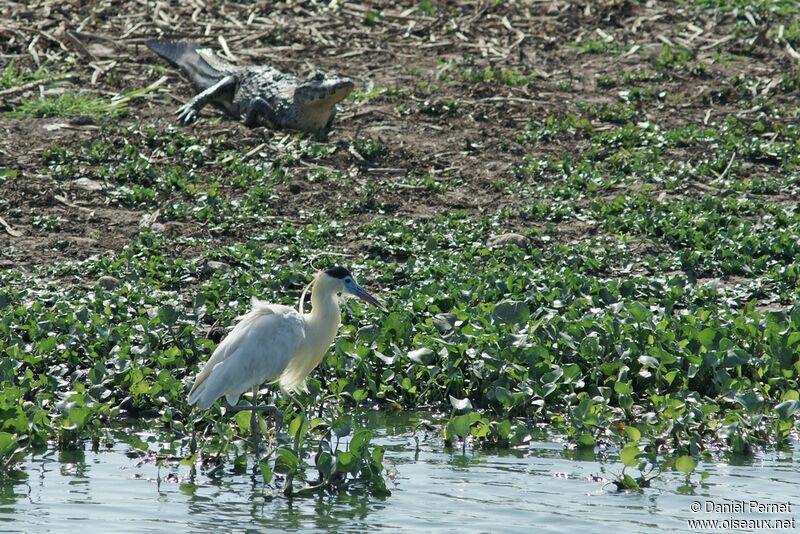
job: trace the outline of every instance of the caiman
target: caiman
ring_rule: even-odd
[[[235,66],[216,56],[211,50],[192,43],[152,40],[145,43],[148,47],[186,74],[199,92],[194,98],[177,110],[178,120],[186,124],[196,120],[201,110],[206,104],[211,103],[219,107],[230,116],[243,121],[249,127],[265,126],[269,128],[299,130],[325,136],[333,121],[336,111],[336,104],[346,97],[354,88],[354,82],[350,78],[329,76],[318,73],[305,81],[266,65]]]

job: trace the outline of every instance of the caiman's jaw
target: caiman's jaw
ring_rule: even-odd
[[[325,78],[323,74],[318,74],[298,86],[294,94],[294,101],[296,112],[297,127],[305,131],[311,131],[322,132],[329,124],[334,114],[335,105],[348,96],[354,87],[354,82],[348,78]]]

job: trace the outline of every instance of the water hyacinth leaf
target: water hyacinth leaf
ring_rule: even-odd
[[[172,325],[178,320],[179,314],[175,307],[170,304],[165,304],[159,308],[158,315],[161,322],[166,325]]]
[[[626,425],[624,430],[629,439],[634,442],[638,442],[641,438],[641,432],[635,427]]]
[[[457,399],[451,395],[449,398],[450,403],[453,409],[457,412],[465,412],[473,410],[472,404],[469,398]]]
[[[269,484],[273,478],[273,473],[271,468],[268,462],[261,461],[263,462],[259,462],[259,467],[262,477],[262,479],[265,484]]]
[[[519,301],[504,301],[497,304],[492,315],[492,322],[499,324],[524,324],[530,319],[530,309],[527,303]]]
[[[789,419],[797,413],[800,412],[800,400],[787,400],[777,405],[774,410],[776,414],[780,419],[785,421]]]
[[[646,321],[650,316],[650,312],[648,308],[642,304],[638,302],[630,302],[627,307],[634,319],[639,323]]]
[[[290,423],[288,429],[290,435],[296,439],[301,440],[307,431],[308,429],[308,424],[304,414],[301,413],[294,417]]]
[[[716,339],[718,333],[717,330],[710,328],[705,328],[698,334],[698,338],[702,345],[707,349],[712,348],[714,344],[714,340]]]
[[[233,419],[239,427],[245,432],[250,432],[251,420],[251,416],[249,411],[243,411],[245,410],[234,413]]]
[[[597,444],[595,437],[588,433],[583,433],[578,436],[576,441],[577,445],[581,447],[593,447]]]
[[[457,315],[450,313],[444,313],[435,315],[432,320],[437,329],[441,335],[446,334],[454,329],[455,324],[457,320]]]
[[[759,393],[749,392],[744,394],[737,394],[735,398],[749,412],[754,412],[760,409],[764,402],[763,398]]]
[[[626,473],[623,477],[623,484],[626,490],[627,488],[632,490],[637,489],[640,487],[637,481],[633,477]]]
[[[67,412],[65,420],[61,423],[64,430],[75,430],[83,427],[90,413],[88,409],[76,406],[74,406]]]
[[[515,402],[513,395],[504,387],[499,386],[495,388],[495,396],[498,401],[506,407],[512,407]]]
[[[506,419],[502,421],[496,425],[496,430],[498,434],[501,439],[508,439],[510,435],[512,427],[512,422]]]
[[[356,456],[351,452],[338,450],[336,453],[336,471],[342,473],[350,473],[354,471],[357,467]]]
[[[16,449],[18,443],[18,439],[16,435],[6,432],[0,432],[0,458],[4,458]]]
[[[334,471],[334,460],[332,455],[327,451],[321,451],[318,456],[316,460],[316,467],[322,476],[326,478],[331,476]]]
[[[541,379],[542,384],[554,384],[563,376],[564,372],[560,367],[556,367],[551,371],[543,375]]]
[[[383,466],[383,461],[385,450],[381,447],[377,446],[372,449],[371,456],[374,463],[379,466]]]
[[[347,436],[351,433],[352,427],[347,423],[337,424],[333,429],[335,434],[338,438],[342,438]]]
[[[470,433],[471,421],[469,414],[466,414],[453,417],[448,424],[448,426],[453,434],[463,439],[467,437]]]
[[[625,394],[629,395],[633,392],[633,388],[629,382],[622,382],[618,381],[614,383],[614,389],[616,393],[621,395]]]
[[[275,472],[284,474],[295,471],[299,465],[299,457],[291,450],[284,447],[279,447],[276,451],[276,458],[274,468]]]
[[[659,367],[659,363],[657,359],[651,356],[646,355],[642,355],[638,357],[638,362],[644,367],[648,367],[657,368]]]
[[[695,470],[697,463],[693,457],[688,455],[684,455],[677,458],[675,464],[675,468],[679,471],[687,475],[691,474]]]
[[[583,397],[578,405],[573,410],[573,417],[578,421],[584,421],[588,419],[590,415],[590,412],[595,403],[591,398],[587,397]]]
[[[376,325],[368,325],[358,329],[357,334],[358,340],[363,343],[369,344],[376,340],[380,334],[381,328]]]
[[[420,365],[428,366],[434,359],[434,353],[431,349],[427,348],[421,348],[409,352],[408,356],[411,361]]]
[[[361,456],[362,452],[365,450],[373,436],[371,431],[362,429],[357,431],[356,432],[351,439],[349,446],[349,450],[356,456]]]
[[[640,453],[641,452],[637,443],[633,442],[628,442],[623,448],[620,452],[620,461],[627,467],[633,467],[638,463],[637,458]]]

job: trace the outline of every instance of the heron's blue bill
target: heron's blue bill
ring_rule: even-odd
[[[353,283],[353,287],[348,287],[349,292],[353,295],[361,299],[385,312],[388,312],[388,309],[373,296],[363,288],[357,284]]]

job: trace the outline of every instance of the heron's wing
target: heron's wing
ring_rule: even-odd
[[[279,376],[299,347],[305,337],[303,318],[293,308],[254,301],[254,306],[219,345],[196,379],[189,394],[188,402],[206,410],[215,400],[224,395],[235,402],[239,395],[254,386]]]

